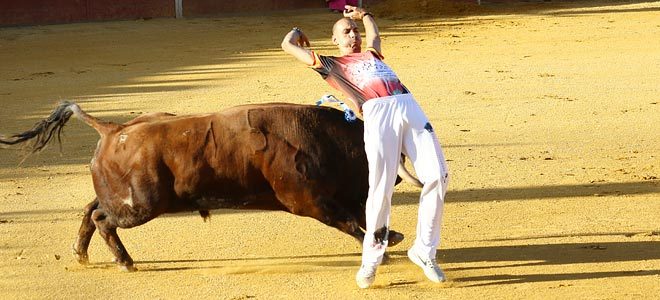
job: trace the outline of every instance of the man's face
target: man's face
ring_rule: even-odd
[[[342,54],[357,53],[361,52],[361,36],[358,28],[356,23],[350,19],[344,18],[337,21],[333,27],[333,35],[332,40],[334,44],[338,46],[339,49]]]

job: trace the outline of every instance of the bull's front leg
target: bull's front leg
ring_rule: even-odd
[[[80,264],[88,264],[89,260],[88,253],[88,249],[92,236],[96,229],[96,227],[92,219],[92,212],[98,208],[99,202],[97,197],[91,202],[85,206],[84,210],[84,214],[77,238],[75,242],[72,246],[73,255]]]

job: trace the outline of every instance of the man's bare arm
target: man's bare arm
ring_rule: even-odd
[[[308,65],[314,64],[314,59],[310,50],[303,47],[310,47],[310,43],[309,40],[303,32],[297,28],[293,28],[284,38],[281,44],[282,49],[287,53],[293,56],[300,61]]]
[[[366,40],[366,44],[368,48],[373,48],[381,54],[381,41],[378,28],[372,15],[362,8],[346,5],[345,7],[344,16],[349,18],[358,20],[362,20],[365,28]]]

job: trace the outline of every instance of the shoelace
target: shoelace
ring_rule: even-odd
[[[425,265],[425,266],[436,269],[436,268],[440,268],[437,265],[436,259],[431,259],[423,261]]]

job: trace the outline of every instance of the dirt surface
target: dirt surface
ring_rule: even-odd
[[[563,4],[490,5],[487,12],[444,17],[377,19],[382,31],[384,56],[426,110],[444,146],[453,177],[447,199],[439,261],[450,279],[446,284],[432,285],[404,255],[414,238],[418,190],[407,184],[398,185],[393,200],[392,227],[406,234],[406,240],[390,250],[391,260],[379,269],[374,289],[358,290],[353,279],[359,264],[360,246],[353,239],[314,220],[279,212],[219,210],[205,224],[197,214],[167,216],[119,233],[140,271],[121,274],[98,235],[91,241],[89,266],[78,265],[69,252],[82,218],[82,207],[94,198],[88,164],[98,138],[95,131],[75,119],[66,127],[62,152],[55,146],[19,165],[19,150],[0,150],[0,297],[4,299],[89,298],[198,298],[243,299],[296,298],[331,299],[369,298],[468,299],[520,298],[603,299],[656,298],[660,291],[660,72],[660,2],[592,2]],[[281,101],[310,104],[331,89],[313,72],[283,54],[278,45],[291,26],[299,26],[311,37],[314,50],[334,55],[328,31],[336,15],[316,10],[310,11],[181,20],[163,19],[0,29],[0,133],[18,133],[47,115],[58,100],[73,99],[93,115],[120,123],[146,112],[164,111],[182,114],[216,111],[239,104]]]

